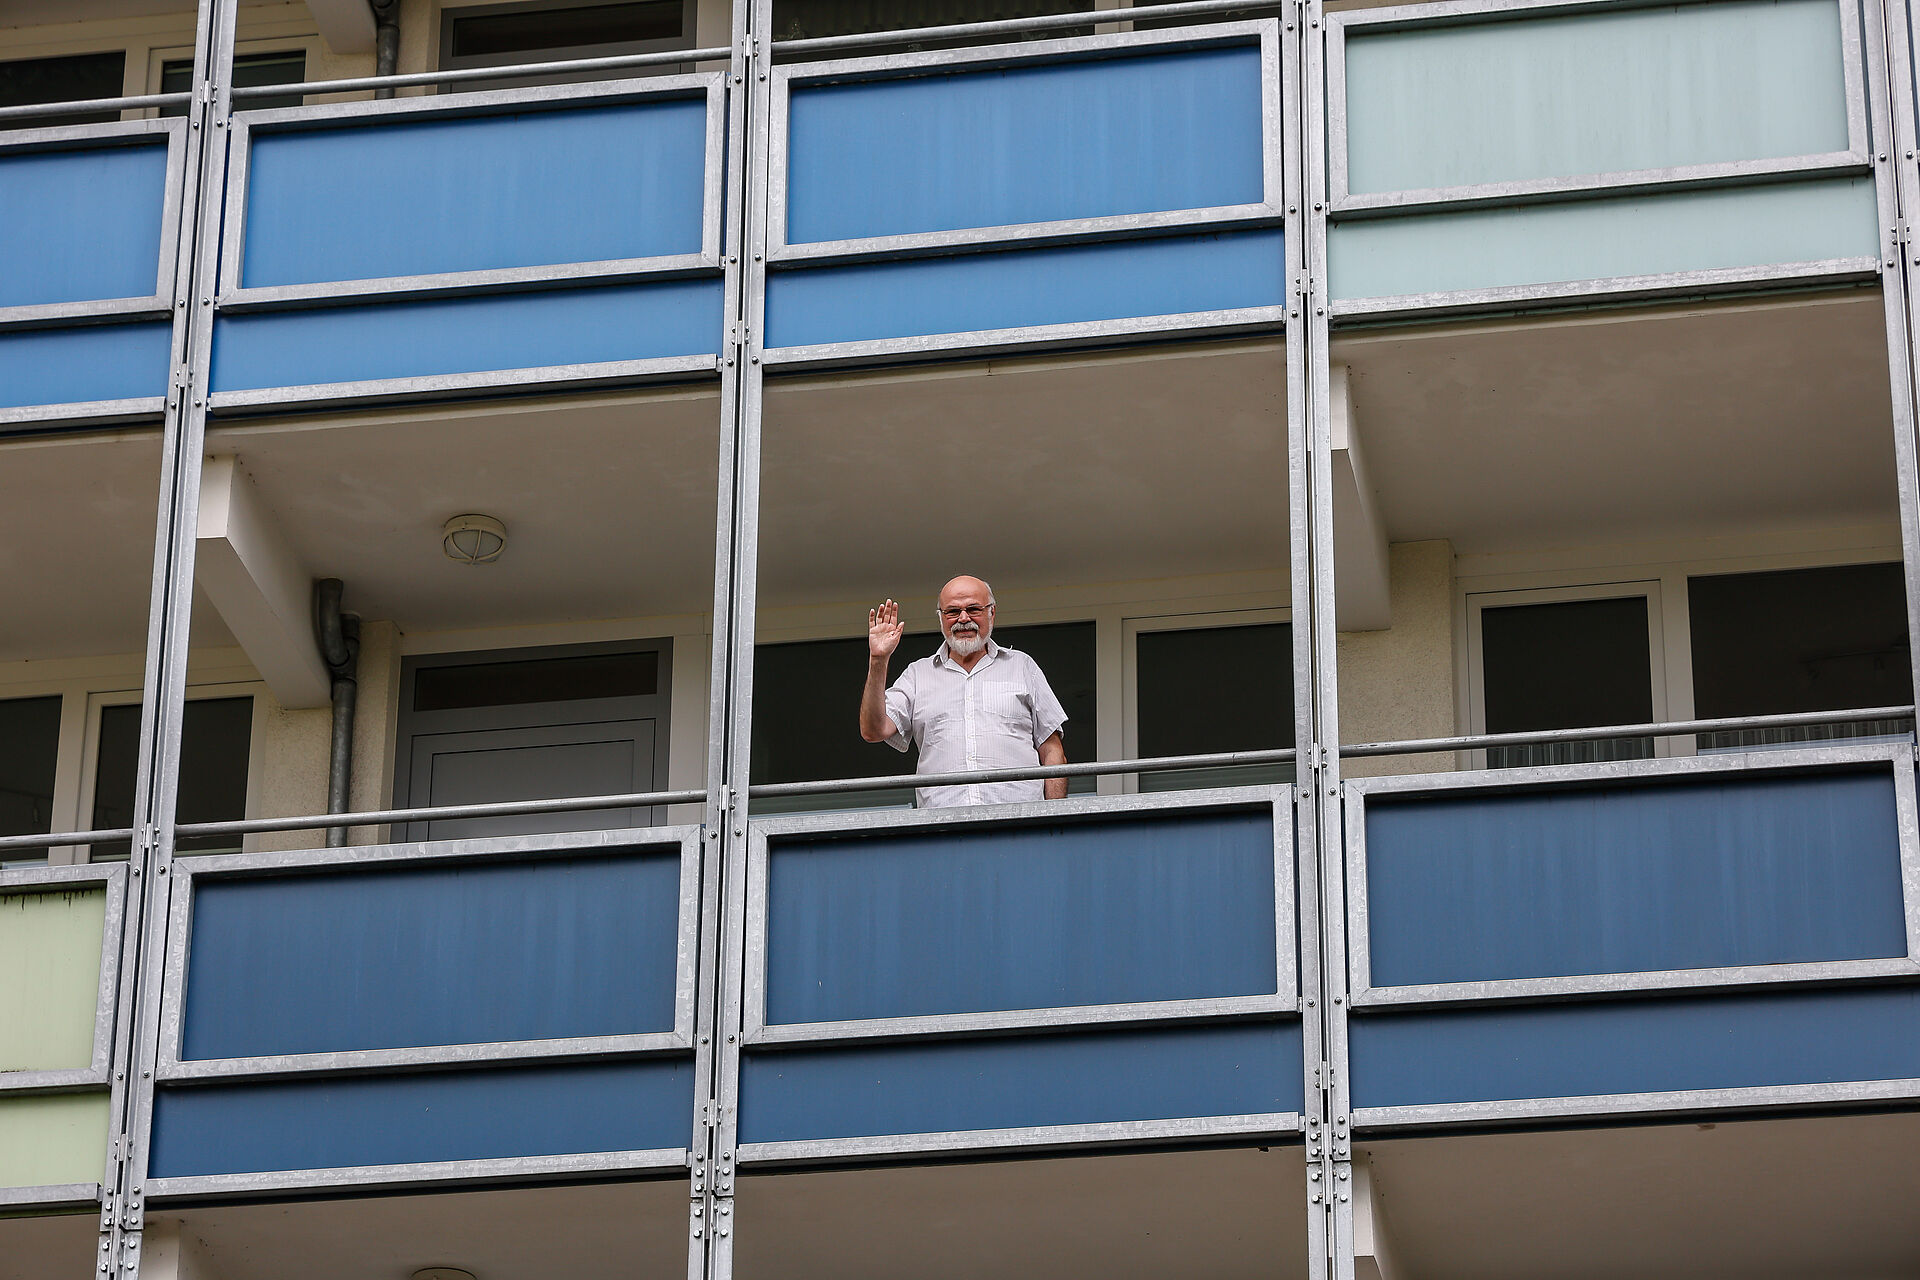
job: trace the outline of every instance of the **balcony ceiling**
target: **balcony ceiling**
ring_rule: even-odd
[[[929,593],[953,574],[973,571],[1008,589],[1284,568],[1287,563],[1285,357],[1277,342],[1239,343],[1102,355],[995,360],[904,372],[800,380],[769,386],[766,398],[760,584],[763,606]]]
[[[703,612],[711,607],[719,404],[715,391],[702,389],[593,396],[568,403],[511,401],[479,406],[227,425],[210,432],[209,451],[235,454],[312,575],[344,579],[349,609],[417,631]],[[494,564],[468,567],[449,560],[441,550],[441,525],[463,512],[495,516],[508,526],[507,552]]]
[[[1392,541],[1450,538],[1462,554],[1855,525],[1897,518],[1885,336],[1879,294],[1859,292],[1823,298],[1631,312],[1596,312],[1574,319],[1375,332],[1343,338],[1334,355],[1352,369],[1353,412]]]
[[[1702,1277],[1738,1277],[1742,1280],[1886,1280],[1920,1273],[1920,1240],[1912,1208],[1920,1182],[1911,1154],[1920,1140],[1920,1114],[1808,1117],[1804,1118],[1414,1139],[1369,1144],[1376,1184],[1404,1273],[1415,1280],[1698,1280]]]
[[[205,1278],[216,1280],[405,1280],[419,1269],[436,1266],[463,1268],[484,1280],[554,1280],[621,1275],[678,1277],[686,1275],[689,1193],[684,1178],[588,1186],[568,1186],[197,1208],[168,1215],[183,1221],[183,1236],[197,1243]]]

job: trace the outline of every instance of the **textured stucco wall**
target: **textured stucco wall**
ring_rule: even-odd
[[[1455,733],[1454,662],[1452,607],[1454,557],[1450,543],[1440,540],[1390,546],[1391,627],[1385,631],[1342,633],[1338,636],[1340,739],[1346,743],[1441,736]],[[1345,776],[1374,776],[1452,769],[1455,757],[1450,755],[1398,756],[1351,760],[1342,767]]]
[[[255,767],[260,770],[257,817],[269,817],[319,813],[325,811],[331,713],[327,708],[295,710],[280,707],[267,692],[261,695],[267,705],[261,737],[254,754]],[[392,731],[397,702],[399,659],[396,628],[388,622],[369,622],[362,625],[351,798],[354,810],[384,809],[390,799],[393,770]],[[313,848],[324,841],[318,832],[263,833],[251,839],[247,848],[263,850]],[[355,828],[350,835],[352,844],[372,843],[380,837],[377,828]]]

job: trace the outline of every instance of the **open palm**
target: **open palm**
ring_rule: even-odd
[[[872,657],[883,658],[890,657],[898,647],[904,630],[899,620],[899,610],[895,601],[889,599],[876,609],[869,611],[869,652]]]

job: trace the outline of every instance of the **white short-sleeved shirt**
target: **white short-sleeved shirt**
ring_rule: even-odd
[[[990,641],[970,673],[951,658],[944,643],[936,653],[911,663],[887,692],[884,708],[896,731],[887,742],[904,753],[910,742],[919,746],[918,773],[934,773],[1007,768],[1039,764],[1038,747],[1065,724],[1067,716],[1037,664],[1025,654]],[[916,793],[919,808],[1043,800],[1044,781],[1037,780],[920,788]]]

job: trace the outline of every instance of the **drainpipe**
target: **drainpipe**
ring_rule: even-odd
[[[331,578],[314,582],[314,625],[321,656],[331,675],[331,735],[328,780],[327,813],[335,814],[349,811],[354,718],[357,700],[356,670],[359,653],[360,618],[341,612],[343,580]],[[347,844],[348,829],[339,826],[326,831],[326,846],[338,848]]]
[[[385,76],[394,74],[397,69],[400,34],[398,19],[399,0],[367,0],[376,21],[376,75]],[[395,93],[391,87],[382,87],[375,90],[375,99],[391,99]]]

